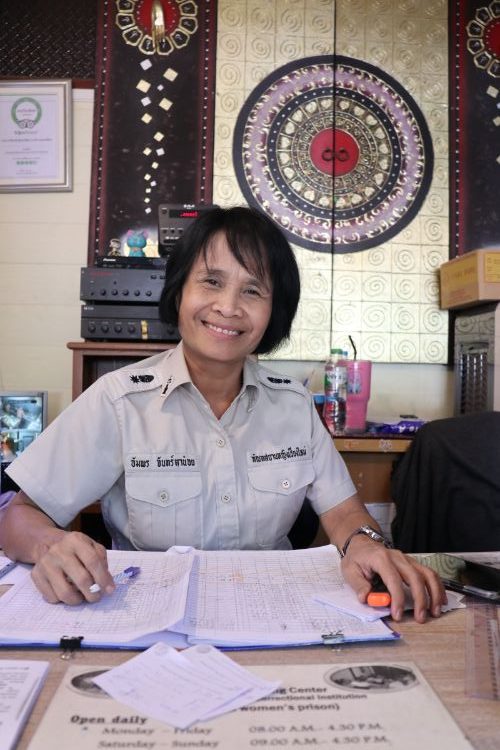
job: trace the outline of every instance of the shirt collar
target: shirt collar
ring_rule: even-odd
[[[180,386],[191,382],[191,378],[184,357],[182,340],[175,348],[169,351],[168,356],[164,361],[161,368],[162,384],[161,394],[164,399],[168,398],[173,391]]]
[[[161,369],[162,386],[161,395],[166,400],[177,387],[188,384],[193,385],[189,371],[186,364],[183,349],[182,340],[176,347],[168,352],[168,357],[163,361]],[[240,396],[246,392],[248,395],[248,401],[247,410],[250,412],[254,407],[257,401],[261,385],[258,380],[257,371],[258,363],[250,358],[247,358],[244,365],[243,374],[243,384]]]

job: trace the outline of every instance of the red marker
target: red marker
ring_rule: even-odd
[[[391,596],[381,578],[377,575],[375,575],[371,582],[372,589],[367,597],[367,605],[374,607],[390,607],[391,603]]]

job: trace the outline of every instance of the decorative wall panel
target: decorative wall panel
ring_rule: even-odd
[[[338,0],[335,7],[333,0],[218,0],[217,79],[214,157],[214,201],[224,205],[255,201],[282,222],[295,249],[302,275],[302,299],[290,342],[277,353],[277,358],[322,360],[332,345],[347,348],[350,334],[358,346],[358,356],[386,362],[447,362],[447,314],[439,309],[438,266],[449,258],[448,199],[448,146],[447,1],[426,0]],[[311,145],[325,137],[322,126],[309,138],[312,169],[299,175],[301,152],[299,137],[287,193],[285,161],[293,147],[280,140],[301,106],[319,107],[326,98],[316,80],[317,96],[298,101],[303,92],[298,84],[293,98],[286,89],[287,77],[310,75],[312,64],[324,65],[332,55],[343,67],[335,66],[335,110],[325,105],[322,117],[332,115],[332,133],[335,120],[335,174],[331,163],[331,179],[334,184],[333,233],[329,243],[320,239],[327,222],[312,183],[328,169]],[[356,142],[373,137],[378,158],[386,148],[395,191],[392,198],[387,186],[391,178],[382,177],[386,215],[382,217],[378,232],[373,232],[379,214],[375,199],[378,175],[372,170],[364,186],[359,179],[354,191],[352,163],[340,170],[339,147],[352,159],[353,142],[339,143],[340,117],[358,119]],[[259,153],[258,127],[269,155],[276,145],[276,162],[262,165],[259,175],[247,163]],[[364,103],[375,103],[382,119],[388,115],[387,98],[397,103],[404,115],[392,122],[376,123]],[[353,199],[367,204],[365,238],[350,229],[359,219]],[[265,111],[269,101],[283,93],[281,120],[278,106]],[[343,84],[343,92],[355,92],[346,106],[337,93]],[[324,213],[328,210],[329,191],[323,186]],[[288,210],[277,210],[278,204],[288,201]],[[308,199],[315,209],[305,210]],[[408,146],[414,137],[413,152]]]
[[[100,256],[111,254],[129,255],[141,253],[150,256],[158,255],[158,208],[161,203],[210,203],[212,192],[212,167],[215,30],[216,15],[215,0],[178,0],[101,0],[99,5],[92,171],[92,190],[90,220],[89,265],[93,265]]]
[[[452,127],[450,137],[454,162],[452,177],[454,193],[452,231],[452,255],[491,246],[500,247],[500,213],[498,196],[500,164],[500,5],[499,1],[457,0],[452,3],[451,33],[452,48]]]

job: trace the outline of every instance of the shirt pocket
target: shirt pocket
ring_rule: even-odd
[[[285,539],[301,509],[309,484],[314,480],[314,472],[312,461],[301,461],[294,463],[285,463],[278,465],[268,465],[248,468],[249,482],[255,503],[257,543],[259,547],[270,549],[283,548]]]
[[[200,472],[188,472],[163,474],[156,472],[152,474],[134,474],[125,476],[126,499],[128,511],[130,539],[137,549],[150,550],[165,550],[174,545],[185,545],[201,548],[203,543],[202,526],[202,485]]]

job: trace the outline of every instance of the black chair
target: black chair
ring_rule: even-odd
[[[409,449],[394,469],[391,481],[392,498],[396,505],[396,514],[392,524],[392,533],[395,546],[406,552],[500,551],[500,412],[485,412],[429,422],[418,431]]]
[[[304,549],[309,547],[315,539],[319,528],[319,518],[311,506],[310,501],[306,498],[298,515],[288,535],[288,537],[292,545],[293,549]]]

